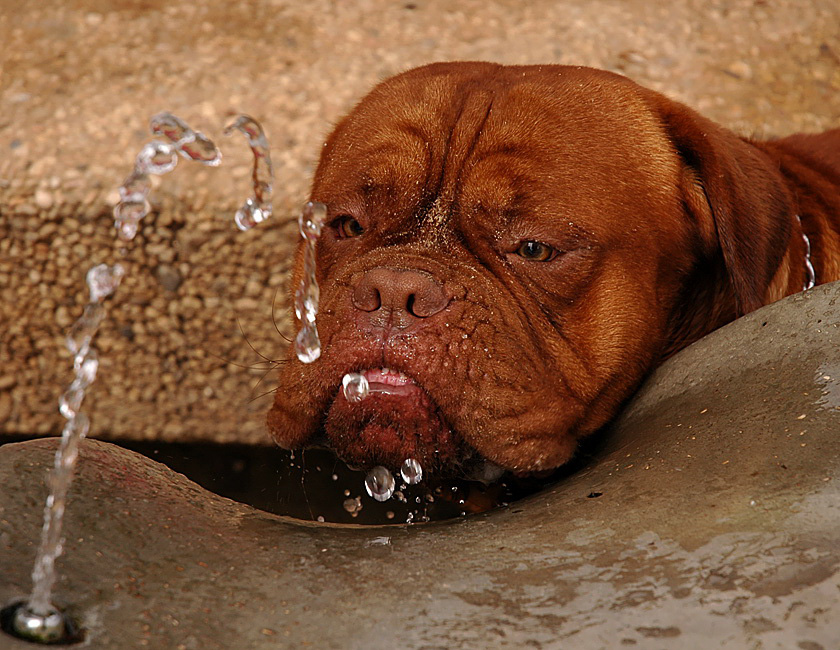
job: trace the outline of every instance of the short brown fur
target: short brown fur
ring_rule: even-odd
[[[267,423],[273,436],[283,447],[303,446],[321,428],[340,453],[354,463],[398,465],[407,454],[438,471],[449,471],[475,453],[519,473],[546,469],[568,462],[581,438],[609,421],[649,371],[669,355],[742,314],[801,290],[806,276],[804,231],[809,237],[817,284],[840,279],[840,130],[763,142],[741,138],[678,103],[612,73],[579,67],[444,63],[412,70],[379,84],[335,129],[324,146],[310,197],[329,206],[329,223],[318,246],[322,358],[309,366],[298,362],[291,349]],[[414,400],[372,399],[352,409],[338,392],[343,374],[382,366],[405,373],[421,390]],[[523,242],[542,242],[560,253],[544,262],[524,258],[518,251]],[[341,236],[349,218],[361,228],[359,236]],[[293,281],[296,287],[303,263],[299,253]]]

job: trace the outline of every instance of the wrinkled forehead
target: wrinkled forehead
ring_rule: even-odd
[[[499,68],[492,74],[462,78],[446,73],[418,79],[409,75],[393,79],[374,89],[338,127],[325,145],[313,190],[326,201],[354,192],[404,203],[432,201],[443,209],[456,202],[461,209],[507,211],[524,205],[585,219],[606,210],[621,212],[632,195],[636,209],[647,200],[657,203],[671,198],[676,188],[663,185],[662,178],[676,178],[677,160],[658,121],[632,83],[613,76],[575,75],[573,69],[558,68],[551,74],[526,68]]]

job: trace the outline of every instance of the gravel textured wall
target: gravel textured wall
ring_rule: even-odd
[[[118,187],[147,135],[148,118],[159,110],[171,110],[220,143],[226,157],[220,169],[199,168],[184,161],[156,186],[152,199],[154,210],[127,256],[128,275],[113,301],[97,342],[102,358],[100,377],[86,403],[96,437],[266,441],[262,420],[273,383],[260,356],[278,359],[291,328],[284,289],[296,229],[291,220],[306,197],[308,180],[323,138],[332,123],[379,78],[434,60],[479,59],[511,63],[570,63],[613,69],[692,105],[714,119],[748,134],[775,135],[840,126],[840,4],[821,0],[629,1],[355,1],[166,3],[159,0],[61,0],[51,3],[0,1],[0,434],[56,434],[63,424],[56,410],[56,397],[71,378],[69,355],[63,350],[63,332],[77,318],[86,299],[82,280],[89,265],[119,260],[110,215]],[[249,192],[250,155],[242,137],[223,138],[222,125],[241,111],[262,121],[273,147],[276,219],[246,234],[235,230],[231,215]]]

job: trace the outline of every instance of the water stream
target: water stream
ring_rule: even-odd
[[[81,317],[75,322],[66,338],[66,347],[73,356],[74,379],[59,399],[59,410],[67,420],[62,432],[61,442],[55,456],[54,467],[48,479],[50,491],[46,501],[41,539],[32,573],[33,587],[28,601],[16,610],[12,625],[21,637],[43,642],[55,642],[67,637],[71,626],[57,607],[52,604],[52,591],[56,578],[55,561],[62,551],[63,540],[61,534],[67,496],[72,480],[80,442],[87,434],[90,424],[87,415],[80,410],[87,389],[94,382],[99,364],[98,356],[92,342],[105,314],[104,300],[116,290],[125,272],[121,265],[100,264],[90,269],[85,278],[91,296]]]
[[[307,202],[299,218],[299,232],[304,241],[303,264],[303,272],[300,284],[295,295],[295,313],[302,326],[295,340],[295,349],[298,359],[304,363],[311,363],[319,358],[321,353],[320,341],[316,324],[320,293],[316,277],[316,245],[327,217],[327,208],[323,203]]]
[[[75,625],[52,603],[52,591],[57,577],[55,563],[63,549],[62,529],[68,491],[72,482],[80,444],[89,431],[90,420],[81,410],[86,391],[94,383],[99,365],[98,354],[91,344],[105,316],[104,300],[115,292],[125,274],[122,264],[100,264],[91,268],[85,276],[90,298],[80,318],[73,324],[66,338],[66,347],[73,356],[74,379],[59,399],[59,411],[67,420],[48,481],[50,492],[46,501],[41,539],[32,574],[33,587],[29,599],[15,608],[11,623],[12,631],[22,638],[42,643],[76,641]],[[175,169],[179,156],[211,166],[219,166],[222,154],[212,141],[201,133],[194,131],[178,117],[165,112],[153,117],[150,124],[151,133],[170,139],[171,144],[156,139],[145,145],[135,159],[134,168],[119,189],[120,201],[114,208],[115,225],[119,239],[125,242],[133,240],[138,232],[140,220],[150,212],[148,196],[151,189],[150,174],[161,175]]]
[[[262,128],[256,120],[246,115],[240,115],[235,121],[226,127],[224,131],[225,135],[230,135],[237,130],[243,133],[246,137],[252,152],[254,161],[252,174],[253,192],[253,197],[248,198],[241,208],[236,212],[234,219],[238,228],[243,231],[248,230],[272,216],[272,208],[271,199],[273,184],[273,169],[271,161],[269,145]]]

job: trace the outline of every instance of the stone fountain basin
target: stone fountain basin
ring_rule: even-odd
[[[501,510],[456,521],[410,526],[362,527],[307,524],[265,513],[212,494],[160,464],[109,443],[86,441],[68,509],[66,556],[60,560],[56,599],[86,627],[88,648],[386,648],[540,648],[777,648],[811,650],[837,648],[840,626],[840,282],[768,306],[708,336],[670,360],[652,375],[607,434],[597,461],[547,491]],[[26,596],[46,492],[44,478],[57,444],[53,439],[0,446],[0,606]],[[32,648],[28,644],[3,636],[2,648]]]

